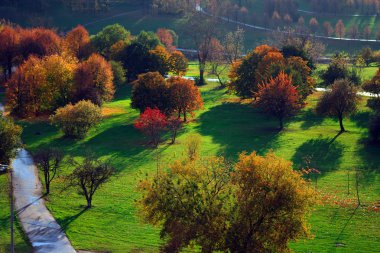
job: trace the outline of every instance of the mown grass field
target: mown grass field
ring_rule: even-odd
[[[73,189],[65,190],[63,177],[53,183],[52,193],[47,202],[48,207],[66,232],[76,249],[118,252],[156,252],[162,242],[159,238],[159,229],[141,222],[135,202],[140,196],[136,186],[141,178],[156,173],[158,163],[162,168],[183,154],[182,142],[191,133],[199,133],[202,137],[202,152],[203,156],[216,155],[224,155],[234,160],[241,151],[256,151],[263,155],[272,148],[277,155],[293,161],[295,170],[304,166],[304,156],[313,156],[313,165],[322,172],[318,180],[318,189],[345,198],[354,198],[354,170],[360,168],[363,174],[359,186],[362,202],[366,205],[380,200],[379,147],[368,145],[366,141],[367,135],[367,123],[370,112],[365,106],[366,99],[361,100],[359,114],[345,121],[348,132],[338,136],[339,127],[337,120],[324,118],[315,115],[313,109],[321,93],[316,93],[308,98],[308,106],[296,117],[288,121],[284,131],[278,133],[276,121],[258,112],[248,103],[228,94],[216,84],[209,84],[201,88],[205,106],[181,132],[177,145],[168,145],[166,140],[156,151],[146,147],[144,138],[132,125],[139,113],[130,107],[130,87],[120,89],[115,100],[105,105],[103,122],[89,133],[85,140],[75,141],[62,138],[62,133],[44,121],[34,122],[21,122],[24,127],[23,138],[28,149],[32,151],[40,147],[55,146],[63,148],[67,155],[79,158],[89,150],[93,151],[100,157],[111,160],[118,172],[116,176],[99,191],[94,199],[94,209],[84,210],[85,200]],[[355,208],[347,208],[328,206],[318,206],[310,217],[310,221],[315,239],[292,243],[291,247],[297,252],[377,252],[380,246],[379,213],[369,212],[361,208],[353,214]],[[347,175],[349,171],[351,176],[350,187],[352,192],[347,196]],[[70,172],[72,168],[66,166],[61,173],[62,177]]]

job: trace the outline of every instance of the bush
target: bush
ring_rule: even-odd
[[[21,147],[21,138],[22,128],[19,126],[14,124],[14,122],[9,119],[5,118],[0,115],[0,144],[1,142],[0,149],[0,163],[3,164],[8,164],[10,160],[10,159],[14,157],[16,153],[15,152],[17,148]]]
[[[75,138],[83,138],[90,129],[92,127],[99,123],[101,119],[101,108],[88,101],[81,101],[74,105],[69,104],[64,107],[57,109],[54,116],[51,117],[52,123],[60,128],[64,133],[66,137]]]
[[[184,143],[184,146],[187,157],[190,160],[196,160],[199,156],[201,144],[202,140],[200,135],[198,134],[190,134],[186,139]]]

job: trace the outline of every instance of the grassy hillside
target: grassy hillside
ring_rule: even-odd
[[[188,38],[187,32],[183,30],[182,25],[183,21],[180,16],[164,15],[152,15],[147,11],[142,8],[140,4],[136,4],[135,0],[133,4],[129,2],[114,4],[112,5],[110,11],[105,13],[73,13],[62,7],[53,7],[42,13],[34,14],[27,11],[29,10],[20,10],[9,7],[0,7],[0,17],[23,26],[46,26],[56,28],[60,31],[67,31],[79,24],[83,25],[93,34],[99,31],[108,24],[120,23],[135,34],[139,33],[142,30],[150,30],[155,31],[161,27],[173,29],[180,35],[179,46],[185,48],[192,48],[193,46],[191,42]],[[376,49],[380,49],[380,43],[351,42],[326,40],[327,49],[327,53],[330,54],[338,50],[344,50],[353,53],[358,51],[364,46],[368,45]],[[273,35],[269,32],[263,32],[247,27],[243,27],[246,31],[246,49],[250,50],[262,43],[268,43],[271,39]],[[220,23],[220,34],[236,29],[236,24],[230,23]],[[250,14],[262,15],[262,1],[256,1],[252,7]],[[322,28],[323,23],[321,19],[320,23]],[[334,23],[335,19],[330,21]],[[352,22],[356,21],[353,18]]]
[[[92,130],[84,140],[76,141],[64,139],[59,131],[45,122],[21,122],[24,126],[24,140],[29,150],[44,146],[61,146],[69,156],[80,157],[89,149],[95,152],[98,156],[111,159],[119,173],[97,193],[94,200],[94,209],[84,210],[85,200],[73,190],[64,190],[64,182],[62,178],[53,183],[52,193],[47,202],[48,207],[61,225],[76,248],[81,249],[118,252],[156,252],[161,242],[159,238],[159,229],[141,223],[135,205],[135,200],[140,198],[135,186],[141,178],[156,172],[158,156],[160,166],[164,167],[173,160],[181,156],[183,152],[181,144],[188,134],[196,132],[202,135],[202,155],[211,155],[222,154],[232,159],[236,159],[238,153],[244,151],[256,151],[263,154],[272,149],[279,155],[294,162],[294,168],[300,168],[303,164],[303,157],[313,154],[315,166],[323,172],[318,181],[318,189],[343,197],[355,198],[353,191],[347,196],[347,174],[357,168],[363,168],[363,177],[360,182],[360,191],[363,203],[367,204],[379,201],[380,187],[380,177],[378,168],[380,147],[366,145],[367,127],[369,112],[365,106],[365,98],[361,103],[358,115],[346,121],[346,128],[350,131],[338,136],[339,125],[336,120],[322,118],[314,114],[313,109],[320,94],[316,93],[309,98],[307,107],[295,118],[287,122],[285,131],[280,132],[276,130],[277,122],[259,113],[249,104],[236,98],[214,84],[201,87],[206,106],[181,133],[177,144],[170,146],[165,142],[156,150],[146,148],[144,137],[133,128],[133,123],[139,112],[130,108],[130,88],[126,87],[119,91],[115,100],[105,105],[104,112],[106,117],[98,127]],[[379,214],[360,209],[354,213],[354,208],[346,208],[326,206],[318,206],[310,219],[315,239],[297,242],[291,245],[298,252],[319,252],[323,251],[346,252],[375,252],[380,246],[378,225],[380,221]],[[62,175],[69,173],[73,169],[66,166]],[[355,183],[351,175],[350,186],[352,190]]]

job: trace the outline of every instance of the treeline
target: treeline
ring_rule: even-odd
[[[0,69],[3,73],[2,84],[6,88],[7,98],[7,105],[13,115],[21,117],[29,117],[50,114],[60,107],[83,100],[87,100],[98,106],[112,99],[116,87],[126,82],[135,80],[139,74],[150,72],[157,72],[164,76],[170,71],[175,74],[181,75],[187,71],[187,60],[182,53],[175,50],[175,32],[160,28],[156,33],[143,31],[135,37],[121,25],[113,25],[106,27],[92,38],[84,27],[78,26],[64,36],[60,36],[53,30],[41,28],[26,29],[7,25],[0,28]]]
[[[313,10],[317,12],[341,13],[354,14],[360,13],[363,14],[375,14],[380,13],[380,0],[365,0],[367,1],[359,0],[351,0],[347,1],[339,0],[311,0],[310,3]]]

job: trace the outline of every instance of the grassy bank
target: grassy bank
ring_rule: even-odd
[[[304,165],[303,158],[307,155],[312,155],[314,164],[322,173],[318,181],[318,189],[334,194],[340,197],[355,197],[353,191],[347,196],[347,172],[353,174],[354,169],[361,168],[364,175],[360,182],[360,193],[364,204],[379,201],[380,179],[378,167],[380,147],[366,145],[368,111],[365,107],[365,98],[361,103],[359,113],[345,122],[348,132],[338,136],[339,126],[337,120],[321,118],[315,115],[313,109],[320,94],[316,93],[309,98],[307,107],[295,118],[287,122],[286,129],[281,132],[276,131],[277,122],[259,113],[250,105],[239,100],[214,84],[210,84],[201,88],[205,104],[204,110],[200,111],[181,133],[176,145],[168,145],[166,141],[156,150],[146,148],[144,137],[133,128],[133,122],[139,112],[130,108],[130,89],[127,87],[118,92],[117,97],[114,101],[105,105],[104,113],[106,117],[98,127],[92,130],[84,140],[78,141],[63,139],[61,133],[55,128],[44,122],[24,122],[24,140],[30,150],[45,146],[61,146],[67,155],[80,157],[89,149],[105,159],[110,159],[118,171],[117,175],[99,191],[94,200],[94,209],[84,210],[85,201],[83,197],[77,195],[75,190],[64,190],[64,182],[62,178],[53,183],[52,193],[47,202],[48,207],[61,225],[76,248],[81,249],[118,252],[156,252],[161,242],[159,238],[159,229],[141,223],[135,205],[135,200],[140,198],[136,188],[139,178],[156,173],[158,156],[162,168],[183,154],[182,142],[189,133],[199,133],[202,137],[202,155],[222,154],[234,160],[241,151],[256,151],[263,154],[272,148],[276,154],[294,162],[294,167],[299,168]],[[315,239],[297,242],[291,245],[298,252],[319,252],[323,251],[346,252],[355,252],[358,248],[363,252],[374,252],[380,247],[378,224],[380,220],[379,214],[359,209],[352,217],[353,209],[324,206],[318,206],[310,219]],[[69,173],[72,168],[66,167],[61,175]],[[355,183],[352,179],[349,183],[352,189]]]

